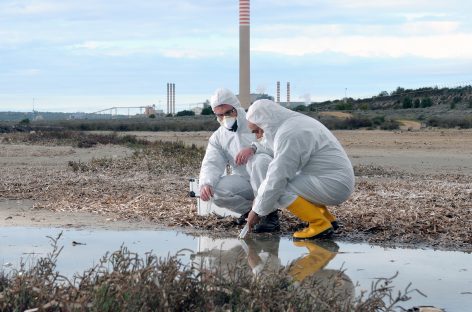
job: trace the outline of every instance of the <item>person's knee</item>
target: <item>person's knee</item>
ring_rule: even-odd
[[[267,171],[267,169],[270,163],[273,159],[272,157],[266,154],[255,154],[248,162],[248,171],[251,172],[257,169],[260,171]]]

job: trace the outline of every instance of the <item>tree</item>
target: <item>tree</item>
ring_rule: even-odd
[[[292,110],[297,111],[307,111],[307,106],[303,105],[299,105],[297,106]]]
[[[27,118],[22,119],[19,123],[21,125],[28,125],[30,124],[30,120]]]
[[[413,103],[414,108],[419,108],[421,103],[421,102],[417,97],[414,101],[414,105]]]
[[[421,99],[421,106],[422,108],[431,107],[433,104],[432,99],[428,97]]]
[[[384,97],[389,96],[388,92],[386,91],[381,91],[378,96],[380,97]]]
[[[399,95],[405,91],[405,89],[401,87],[397,87],[397,89],[390,94],[393,95]]]
[[[202,110],[201,115],[214,115],[214,113],[211,107],[207,106],[206,108],[205,106]]]
[[[195,114],[195,112],[188,110],[185,110],[177,112],[176,116],[180,117],[181,116],[194,116]]]
[[[404,109],[411,108],[413,103],[411,98],[409,97],[405,97],[403,100],[402,106]]]

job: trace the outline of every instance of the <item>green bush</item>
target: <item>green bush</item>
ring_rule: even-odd
[[[214,113],[211,107],[206,107],[202,109],[201,115],[214,115]]]
[[[28,125],[30,124],[30,120],[27,118],[22,119],[19,123],[21,125]]]
[[[350,103],[340,103],[335,106],[336,110],[352,110],[353,108],[352,104]]]
[[[421,103],[420,99],[416,98],[413,103],[413,107],[415,108],[419,108],[421,104]]]
[[[413,102],[411,98],[409,97],[405,97],[402,102],[402,107],[405,109],[412,108],[413,104]]]
[[[359,109],[364,111],[369,110],[369,104],[367,103],[363,103],[359,105]]]
[[[195,116],[195,112],[188,110],[185,110],[177,112],[176,116],[178,117],[185,116]]]
[[[307,111],[308,109],[308,107],[304,105],[300,105],[296,106],[293,110],[296,111]]]
[[[462,98],[459,96],[455,96],[453,99],[452,103],[455,104],[459,103],[460,101],[461,103]]]
[[[432,99],[428,97],[421,99],[421,106],[422,108],[431,107],[433,104]]]

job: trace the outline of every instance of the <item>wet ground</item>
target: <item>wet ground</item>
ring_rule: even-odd
[[[185,263],[192,262],[223,266],[237,262],[257,274],[265,274],[292,264],[291,274],[295,280],[302,280],[306,278],[328,279],[344,270],[344,290],[355,290],[357,296],[363,290],[370,290],[371,283],[377,278],[394,276],[398,272],[393,284],[396,290],[403,291],[411,281],[411,289],[418,288],[426,297],[416,292],[411,293],[412,299],[401,305],[405,308],[428,305],[451,311],[468,311],[472,303],[472,254],[468,253],[425,249],[384,248],[365,244],[357,244],[338,241],[325,241],[295,242],[285,237],[258,237],[251,235],[244,241],[236,239],[216,239],[207,235],[197,236],[176,231],[158,231],[154,230],[122,231],[99,229],[80,229],[28,227],[2,227],[0,231],[0,264],[4,270],[18,268],[21,260],[28,262],[47,255],[51,250],[50,241],[47,236],[55,237],[62,231],[63,235],[59,242],[64,248],[58,260],[58,271],[71,278],[74,273],[80,273],[96,264],[106,251],[118,250],[123,245],[143,256],[150,251],[162,257],[178,253],[181,260]]]

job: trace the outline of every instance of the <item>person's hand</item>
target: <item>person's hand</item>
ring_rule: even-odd
[[[211,196],[212,198],[214,194],[213,189],[210,185],[203,185],[200,190],[200,197],[203,201],[207,201],[211,199]]]
[[[245,165],[250,158],[254,155],[254,151],[252,148],[248,147],[246,148],[244,148],[236,155],[235,162],[238,166],[241,165]]]
[[[252,228],[259,222],[260,218],[255,212],[251,210],[249,214],[247,219],[247,223],[249,231],[252,231]]]

